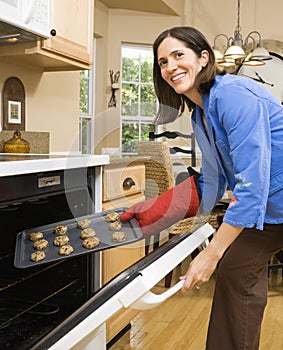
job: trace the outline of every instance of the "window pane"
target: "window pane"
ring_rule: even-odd
[[[136,82],[138,82],[139,78],[139,61],[140,60],[131,58],[125,57],[123,57],[122,60],[122,73],[123,81]]]
[[[131,84],[123,83],[122,86],[121,98],[122,100],[122,112],[121,110],[122,115],[129,116],[137,116],[138,114],[138,85],[136,84]]]
[[[89,112],[89,72],[87,71],[80,71],[80,113],[84,114],[88,114]]]
[[[141,59],[141,82],[153,82],[153,56],[150,52],[149,55],[150,56]]]
[[[146,85],[142,84],[141,87],[141,110],[140,112],[141,116],[155,116],[156,112],[156,97],[154,91],[154,87],[151,85]]]
[[[83,154],[89,153],[88,152],[88,131],[89,133],[88,126],[88,120],[84,119],[82,119],[81,124],[81,150]]]
[[[139,125],[136,121],[132,123],[123,123],[122,126],[122,152],[125,153],[132,153],[136,152],[136,143],[139,139]]]
[[[149,132],[155,132],[155,126],[152,124],[148,124],[142,123],[141,126],[141,140],[148,140],[149,138]]]

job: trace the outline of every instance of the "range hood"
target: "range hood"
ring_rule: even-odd
[[[43,39],[45,37],[39,35],[23,29],[7,23],[3,22],[0,21],[0,46],[10,44],[29,42],[35,42],[35,41]]]

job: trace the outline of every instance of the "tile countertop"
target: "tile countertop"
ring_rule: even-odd
[[[104,165],[109,164],[109,155],[84,155],[76,154],[72,155],[68,154],[14,154],[0,153],[0,177],[17,175],[40,172],[47,171],[60,170],[84,167],[88,167]]]

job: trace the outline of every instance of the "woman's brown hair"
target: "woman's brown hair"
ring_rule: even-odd
[[[209,54],[209,60],[207,64],[198,74],[196,78],[195,85],[198,92],[202,95],[209,93],[210,89],[214,83],[216,74],[225,74],[225,72],[218,69],[213,51],[207,40],[202,33],[193,27],[183,26],[179,27],[174,27],[163,32],[158,36],[153,45],[154,60],[153,69],[154,88],[159,102],[159,106],[155,122],[155,124],[165,124],[173,121],[184,112],[186,104],[190,111],[195,108],[195,104],[190,99],[183,95],[176,93],[174,89],[162,78],[158,58],[157,51],[159,46],[165,38],[172,37],[182,41],[186,47],[194,51],[199,59],[203,50],[207,50]]]

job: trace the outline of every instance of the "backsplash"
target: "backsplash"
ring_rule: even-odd
[[[35,132],[25,131],[21,131],[20,130],[22,139],[23,139],[29,142],[30,146],[30,153],[37,154],[48,154],[49,152],[50,134],[49,132]],[[12,131],[5,130],[0,132],[0,153],[4,151],[4,143],[12,138],[13,138],[14,133],[13,129]]]

